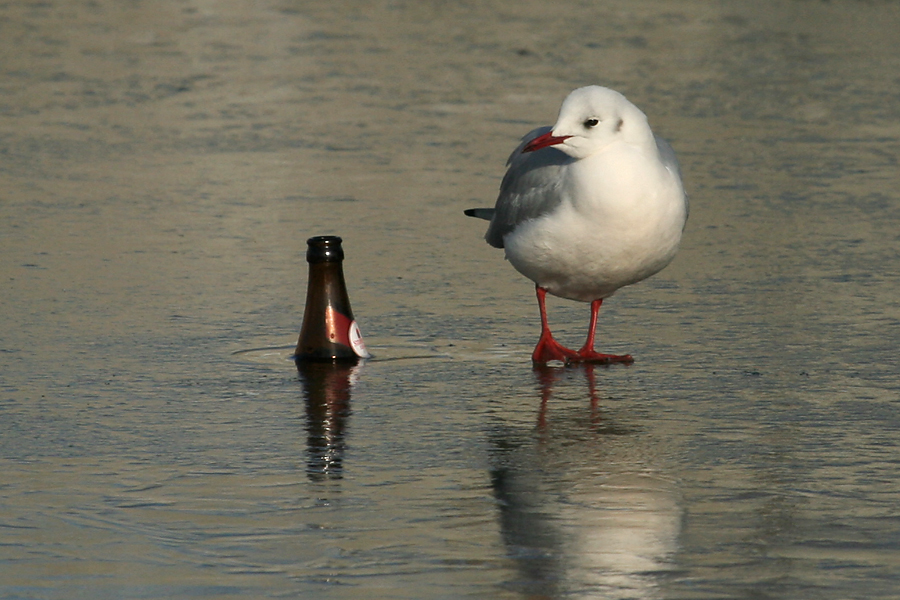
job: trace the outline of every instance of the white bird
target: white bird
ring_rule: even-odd
[[[676,155],[666,142],[652,133],[644,113],[616,91],[598,85],[575,89],[563,102],[555,126],[538,128],[528,133],[510,157],[495,208],[466,209],[465,215],[491,220],[485,238],[491,246],[505,249],[506,257],[519,272],[535,282],[543,331],[531,358],[539,365],[556,359],[565,363],[633,363],[632,356],[604,354],[593,350],[598,313],[603,300],[620,288],[640,281],[665,268],[675,256],[689,212]],[[548,293],[564,298],[591,303],[591,319],[586,343],[578,352],[565,348],[552,337],[547,318],[544,296]]]

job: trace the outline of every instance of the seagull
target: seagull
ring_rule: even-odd
[[[652,133],[645,114],[619,92],[601,86],[588,86],[573,90],[563,102],[555,125],[531,130],[510,156],[495,207],[467,209],[464,214],[491,221],[484,239],[493,247],[503,248],[507,259],[515,269],[535,283],[541,319],[541,335],[531,357],[535,365],[551,362],[609,364],[634,362],[630,355],[605,354],[594,350],[595,332],[601,303],[620,288],[648,278],[668,265],[676,254],[688,214],[688,201],[682,185],[679,165],[670,144]],[[583,347],[575,352],[555,341],[548,324],[545,300],[547,294],[592,304],[588,335]]]

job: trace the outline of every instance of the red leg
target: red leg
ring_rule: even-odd
[[[546,311],[545,302],[545,297],[548,290],[536,285],[536,293],[539,305],[541,320],[541,336],[536,346],[532,355],[533,362],[537,364],[545,364],[550,361],[557,360],[566,363],[579,360],[579,354],[559,344],[553,337],[549,327]]]
[[[629,355],[616,355],[600,353],[594,350],[595,332],[598,319],[598,314],[603,301],[602,299],[596,299],[591,304],[591,316],[589,329],[586,341],[583,347],[578,351],[576,359],[570,359],[570,362],[586,362],[604,364],[620,363],[629,364],[634,362],[633,358]]]

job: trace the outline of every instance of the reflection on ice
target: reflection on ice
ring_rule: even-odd
[[[563,548],[566,577],[589,591],[604,590],[608,598],[628,597],[657,598],[658,576],[673,567],[670,558],[677,548],[680,525],[680,513],[668,483],[658,477],[621,475],[587,490],[575,490],[561,503],[557,521],[567,537]]]
[[[351,388],[361,366],[353,363],[327,362],[298,362],[297,366],[303,385],[307,416],[307,444],[308,458],[307,475],[312,480],[341,479],[343,470],[343,458],[345,447],[345,429],[350,412]]]
[[[661,598],[660,578],[674,567],[673,556],[677,549],[682,515],[674,483],[645,463],[640,444],[633,443],[634,433],[603,421],[594,401],[576,416],[546,411],[555,375],[551,372],[538,372],[544,398],[536,434],[527,439],[507,426],[494,429],[493,446],[495,450],[492,484],[500,509],[500,523],[503,539],[522,576],[522,585],[529,597],[648,598]],[[593,388],[592,372],[587,368],[589,387]],[[597,399],[591,388],[590,397]]]

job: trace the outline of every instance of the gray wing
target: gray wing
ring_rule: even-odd
[[[524,221],[538,217],[555,209],[562,202],[559,192],[561,169],[574,161],[568,155],[550,146],[534,152],[522,153],[524,146],[533,139],[551,130],[551,127],[541,127],[528,133],[507,160],[508,169],[502,181],[499,194],[485,239],[492,246],[499,248],[504,246],[503,237]]]
[[[674,151],[670,145],[663,139],[654,135],[659,154],[665,167],[676,175],[680,182],[682,176],[680,166]],[[689,211],[689,200],[685,192],[685,213],[687,218]]]
[[[552,211],[560,204],[562,199],[559,190],[562,169],[574,161],[568,155],[554,148],[549,147],[530,153],[521,153],[524,146],[533,139],[551,130],[551,127],[542,127],[529,132],[507,160],[508,169],[502,181],[495,208],[481,208],[465,210],[466,215],[491,221],[484,238],[492,247],[504,248],[503,237],[521,223]],[[681,180],[681,170],[673,149],[664,139],[654,135],[658,151],[664,165]],[[689,208],[688,200],[685,193],[686,215]]]

